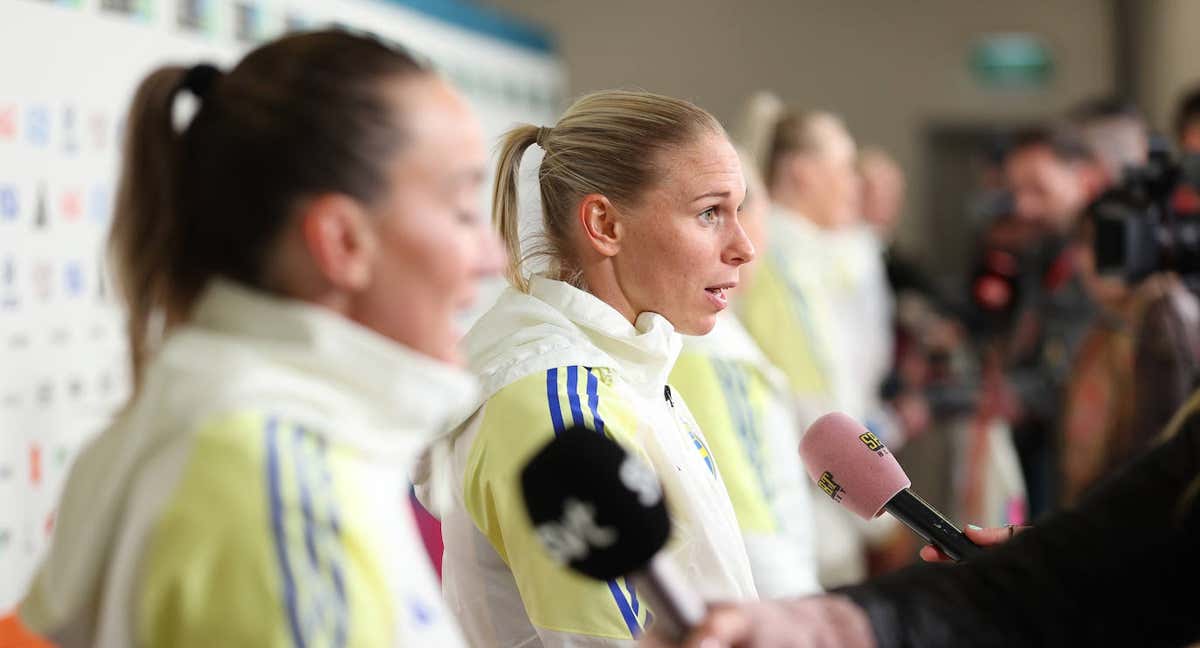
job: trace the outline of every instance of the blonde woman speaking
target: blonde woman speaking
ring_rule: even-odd
[[[539,544],[523,508],[517,475],[527,459],[546,442],[574,424],[611,437],[648,461],[661,479],[672,507],[673,537],[668,556],[707,599],[744,600],[756,597],[748,560],[718,462],[679,394],[666,381],[680,348],[680,334],[706,334],[728,304],[727,291],[738,284],[740,266],[754,258],[754,250],[737,217],[746,189],[738,157],[721,126],[710,114],[687,102],[644,92],[609,91],[580,98],[553,127],[519,126],[502,140],[493,218],[509,251],[509,289],[466,337],[470,365],[481,377],[483,398],[453,444],[456,501],[444,517],[444,592],[475,646],[627,646],[642,633],[651,615],[628,580],[588,582],[553,561]],[[524,246],[518,231],[517,171],[524,151],[535,144],[545,153],[536,175],[541,197],[543,231]],[[534,273],[530,262],[541,259],[545,268]]]

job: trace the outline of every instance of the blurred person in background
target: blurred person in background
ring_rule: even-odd
[[[886,397],[896,418],[888,431],[894,432],[889,443],[898,449],[908,438],[922,433],[930,423],[929,405],[919,390],[919,378],[907,382],[898,380],[899,358],[907,358],[912,347],[909,333],[899,318],[900,300],[911,297],[923,301],[921,307],[931,318],[921,323],[923,328],[946,327],[934,335],[956,336],[953,323],[935,316],[932,309],[925,308],[937,302],[936,291],[931,280],[917,266],[901,256],[895,248],[894,241],[905,201],[906,183],[903,171],[893,158],[881,149],[864,149],[858,157],[858,170],[861,177],[861,209],[863,225],[872,233],[876,257],[883,258],[887,293],[880,295],[873,284],[868,294],[880,304],[866,312],[892,329],[877,335],[885,343],[879,353],[888,356],[880,365],[884,371],[875,381],[880,386],[880,395]],[[894,389],[884,389],[889,381]]]
[[[1074,251],[1076,265],[1084,290],[1096,307],[1097,314],[1079,346],[1067,382],[1061,428],[1062,439],[1060,504],[1073,505],[1088,487],[1128,453],[1116,447],[1124,443],[1135,421],[1134,342],[1136,329],[1147,302],[1159,290],[1157,281],[1149,283],[1139,297],[1120,276],[1099,274],[1093,249],[1094,228],[1087,213],[1076,228]],[[1098,99],[1084,103],[1069,114],[1089,152],[1092,181],[1102,192],[1118,184],[1128,169],[1142,167],[1147,161],[1149,142],[1146,125],[1134,107],[1117,99]],[[1172,413],[1182,402],[1179,398],[1165,409]],[[1167,421],[1161,418],[1152,424],[1157,431]]]
[[[1103,97],[1084,102],[1068,113],[1068,120],[1077,129],[1080,139],[1089,152],[1097,194],[1121,182],[1127,169],[1144,165],[1147,161],[1150,144],[1149,130],[1143,116],[1134,104],[1116,97]]]
[[[112,234],[114,273],[128,308],[134,394],[115,422],[89,445],[74,464],[61,501],[52,545],[18,611],[27,625],[63,646],[127,646],[464,645],[456,623],[445,607],[406,505],[408,471],[417,452],[475,389],[475,380],[458,368],[454,315],[472,302],[478,279],[500,270],[502,250],[480,216],[478,198],[487,159],[480,127],[462,97],[411,55],[370,37],[330,30],[283,37],[253,50],[227,73],[209,65],[160,67],[143,80],[131,105]],[[195,96],[199,107],[181,131],[172,122],[176,101],[184,92]]]
[[[1099,272],[1094,244],[1095,228],[1091,209],[1077,231],[1076,254],[1083,285],[1098,308],[1098,315],[1078,351],[1068,384],[1062,428],[1063,504],[1071,505],[1097,481],[1144,451],[1194,387],[1200,358],[1200,304],[1179,278],[1168,272],[1156,272],[1132,285],[1125,279],[1122,269]],[[1101,186],[1115,196],[1121,194],[1120,182],[1128,170],[1141,169],[1148,161],[1149,140],[1144,122],[1133,107],[1114,100],[1091,101],[1071,114],[1087,142]]]
[[[683,348],[669,381],[686,398],[717,459],[745,540],[757,591],[765,599],[819,592],[815,547],[818,530],[814,526],[810,489],[797,450],[802,431],[786,376],[769,362],[732,311],[721,313],[712,331],[703,336],[684,336]],[[767,191],[749,155],[741,154],[748,191],[739,219],[756,249],[766,249],[766,220],[770,205]],[[753,281],[754,263],[743,266],[734,299]]]
[[[1095,484],[1146,450],[1195,386],[1200,364],[1200,303],[1173,273],[1157,273],[1132,286],[1119,277],[1096,272],[1092,228],[1087,226],[1078,241],[1081,273],[1085,286],[1101,311],[1081,345],[1068,382],[1062,427],[1062,505],[1074,505]]]
[[[737,304],[739,318],[768,359],[786,374],[799,408],[800,424],[805,427],[822,414],[839,408],[863,417],[880,387],[861,378],[878,367],[874,359],[866,359],[853,345],[878,348],[854,333],[889,325],[891,320],[869,321],[857,314],[847,321],[843,305],[857,296],[850,281],[857,259],[837,237],[859,222],[859,180],[855,166],[857,146],[840,119],[826,112],[787,112],[775,96],[762,92],[749,100],[741,131],[764,172],[772,203],[767,222],[767,243],[753,280]],[[884,570],[908,554],[902,528],[888,517],[865,524],[814,490],[820,584],[826,587],[855,582],[867,576],[869,551],[875,549]]]
[[[978,406],[973,370],[976,366],[957,316],[961,310],[950,305],[920,269],[889,249],[886,265],[897,305],[895,321],[895,365],[882,390],[891,411],[897,414],[903,434],[888,444],[897,451],[916,490],[936,507],[960,518],[999,524],[1024,521],[1025,492],[1006,420]],[[862,212],[886,245],[892,239],[904,198],[904,176],[898,165],[882,151],[868,149],[860,155],[859,168],[863,178]]]
[[[900,222],[907,191],[907,185],[903,171],[895,160],[884,150],[876,148],[864,148],[859,154],[857,161],[858,171],[861,177],[861,191],[860,208],[863,222],[874,231],[878,239],[890,247]]]
[[[1181,156],[1194,156],[1200,154],[1200,86],[1195,86],[1186,92],[1178,101],[1173,117],[1173,132],[1176,151]],[[1185,183],[1179,187],[1173,201],[1175,209],[1182,212],[1200,212],[1200,189]]]
[[[895,300],[885,267],[885,254],[888,249],[903,206],[903,177],[897,165],[878,150],[868,150],[855,157],[855,172],[858,177],[857,218],[847,226],[833,230],[834,258],[839,261],[841,284],[835,287],[835,317],[843,329],[842,339],[845,344],[840,356],[854,374],[851,379],[861,392],[861,410],[865,423],[875,434],[895,448],[902,447],[910,433],[919,433],[927,422],[918,399],[910,399],[909,418],[904,421],[896,409],[881,399],[881,388],[893,369],[895,345],[894,326]],[[868,173],[862,173],[865,154]],[[890,172],[884,167],[891,162]]]
[[[1178,102],[1173,119],[1173,128],[1177,146],[1181,153],[1200,153],[1200,86],[1196,86],[1185,93]]]
[[[835,407],[860,411],[856,404],[857,386],[851,386],[849,372],[836,360],[843,343],[834,340],[838,330],[831,296],[835,262],[829,233],[858,221],[858,179],[854,168],[855,144],[839,119],[829,113],[787,114],[773,95],[759,94],[751,100],[745,130],[755,134],[742,139],[759,144],[751,151],[759,161],[772,203],[767,222],[768,247],[763,253],[755,282],[745,292],[738,306],[739,316],[771,360],[786,373],[810,420]]]
[[[663,555],[705,598],[747,600],[757,598],[753,575],[721,466],[681,394],[666,383],[681,346],[680,334],[703,335],[713,329],[743,266],[757,254],[738,216],[747,192],[741,164],[722,126],[711,114],[688,102],[647,92],[602,91],[579,98],[553,126],[519,125],[503,137],[493,195],[493,220],[509,253],[509,287],[464,338],[470,365],[481,379],[482,393],[450,439],[451,451],[431,474],[451,477],[452,502],[430,508],[442,518],[445,544],[444,595],[473,646],[630,646],[651,618],[629,577],[602,582],[584,579],[549,554],[530,523],[517,475],[527,460],[548,441],[575,425],[606,435],[646,461],[663,483],[675,536]],[[518,181],[522,156],[535,145],[545,152],[536,171],[542,208],[541,230],[520,233]]]
[[[1017,134],[1005,159],[1005,173],[1014,198],[1014,222],[1034,228],[1038,237],[1015,255],[1014,285],[1020,299],[1011,307],[1016,323],[1001,352],[985,359],[984,373],[995,378],[986,382],[984,401],[994,403],[1011,423],[1029,495],[1030,516],[1034,518],[1054,507],[1058,496],[1058,454],[1057,431],[1061,417],[1065,381],[1084,336],[1095,316],[1095,307],[1080,278],[1076,249],[1071,240],[1088,204],[1104,186],[1087,148],[1071,128],[1037,128]]]

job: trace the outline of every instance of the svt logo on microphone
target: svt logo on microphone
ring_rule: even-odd
[[[592,504],[569,497],[564,501],[563,514],[559,521],[545,523],[538,525],[536,532],[549,553],[557,562],[564,564],[587,558],[592,549],[605,549],[611,547],[618,539],[618,534],[615,528],[599,526],[595,520],[596,510]]]

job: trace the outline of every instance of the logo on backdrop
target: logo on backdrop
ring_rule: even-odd
[[[43,260],[35,264],[32,277],[34,294],[38,301],[44,302],[49,300],[52,292],[53,276],[53,266],[49,261]]]
[[[0,184],[0,223],[12,222],[16,221],[20,213],[20,198],[18,188],[12,184]]]
[[[152,2],[149,0],[101,0],[100,4],[101,10],[113,13],[141,19],[149,19],[152,15]]]
[[[83,214],[83,199],[81,190],[74,187],[66,188],[60,195],[59,204],[59,210],[63,219],[69,222],[78,222],[81,218]]]
[[[39,148],[45,148],[49,146],[51,125],[51,118],[49,109],[42,105],[29,107],[26,118],[26,137],[30,145]]]
[[[13,104],[0,105],[0,141],[12,141],[16,139],[18,131],[17,120],[17,107]]]
[[[61,129],[63,145],[63,152],[69,156],[74,156],[80,151],[77,112],[74,106],[68,105],[63,108],[61,124]]]
[[[180,30],[200,33],[210,35],[214,32],[215,24],[215,3],[211,0],[180,0],[177,4],[176,25]]]
[[[45,229],[48,225],[48,217],[46,203],[46,185],[44,180],[38,184],[34,213],[34,225],[35,229]]]
[[[234,33],[235,39],[242,43],[251,44],[261,41],[263,37],[263,24],[261,7],[256,4],[248,2],[239,2],[234,4]]]
[[[112,197],[111,190],[106,183],[96,183],[91,189],[89,193],[87,210],[89,220],[97,224],[103,224],[107,222],[111,213],[111,205]]]
[[[17,283],[17,266],[15,258],[10,255],[0,260],[0,310],[5,311],[15,310],[19,305],[19,297]]]
[[[89,119],[88,128],[90,139],[92,149],[99,152],[106,149],[108,141],[109,129],[108,118],[105,113],[97,111],[92,113]]]
[[[84,274],[82,264],[79,260],[74,259],[67,262],[64,269],[64,286],[66,295],[70,298],[77,298],[82,296],[85,291],[85,287]]]

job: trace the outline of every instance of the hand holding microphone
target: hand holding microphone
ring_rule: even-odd
[[[982,528],[969,525],[962,531],[974,544],[984,548],[1002,544],[1009,541],[1018,534],[1033,527],[1027,526],[1008,525],[1001,527]],[[950,562],[954,560],[932,544],[928,544],[920,549],[920,557],[927,562]]]
[[[895,459],[879,439],[851,417],[835,412],[821,417],[810,426],[801,441],[800,452],[810,476],[822,491],[832,499],[868,521],[886,510],[902,522],[923,539],[954,560],[968,559],[979,554],[982,549],[940,513],[910,490],[911,482]]]

